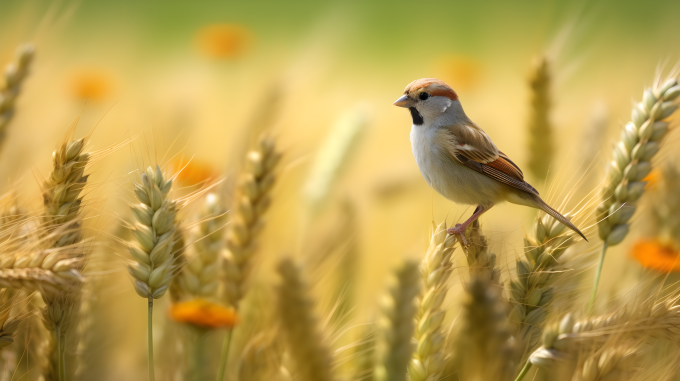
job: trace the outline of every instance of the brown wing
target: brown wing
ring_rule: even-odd
[[[438,138],[440,143],[445,146],[449,154],[456,160],[474,170],[500,182],[521,190],[537,195],[539,194],[531,185],[524,181],[523,174],[517,165],[506,155],[498,150],[485,133],[479,129],[477,133],[482,135],[475,139],[473,133],[461,134],[458,133],[461,128],[440,129]],[[493,157],[492,153],[494,149],[497,154]]]
[[[455,151],[457,155],[461,155],[471,160],[484,164],[495,161],[499,158],[499,151],[485,132],[476,126],[470,126],[462,124],[459,124],[440,130],[439,138],[448,146],[450,152]]]

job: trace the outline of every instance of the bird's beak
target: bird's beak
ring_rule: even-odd
[[[413,106],[413,102],[407,95],[403,95],[403,96],[396,100],[393,104],[394,105],[400,107],[408,108]]]

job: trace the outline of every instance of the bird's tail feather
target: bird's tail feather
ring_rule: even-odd
[[[535,197],[538,199],[537,206],[546,213],[556,219],[563,224],[578,234],[586,241],[588,241],[584,234],[568,219],[564,216],[555,210],[542,200],[538,197]]]

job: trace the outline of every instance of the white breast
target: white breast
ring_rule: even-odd
[[[431,151],[433,146],[432,142],[436,131],[435,129],[426,127],[425,125],[412,125],[410,136],[412,151],[418,166],[423,176],[429,185],[433,185],[430,177],[430,173],[433,173],[433,158],[437,156]]]
[[[410,134],[412,149],[416,162],[424,178],[433,189],[448,199],[461,204],[477,205],[481,204],[489,207],[503,200],[500,183],[476,172],[453,159],[445,152],[438,151],[436,140],[437,128],[424,125],[413,125]]]

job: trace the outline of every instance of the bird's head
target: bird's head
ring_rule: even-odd
[[[462,111],[456,92],[448,85],[443,81],[433,78],[423,78],[414,81],[407,85],[403,95],[393,103],[396,106],[407,108],[410,110],[415,125],[422,125],[426,120],[430,123],[439,119],[454,105],[455,112]]]

